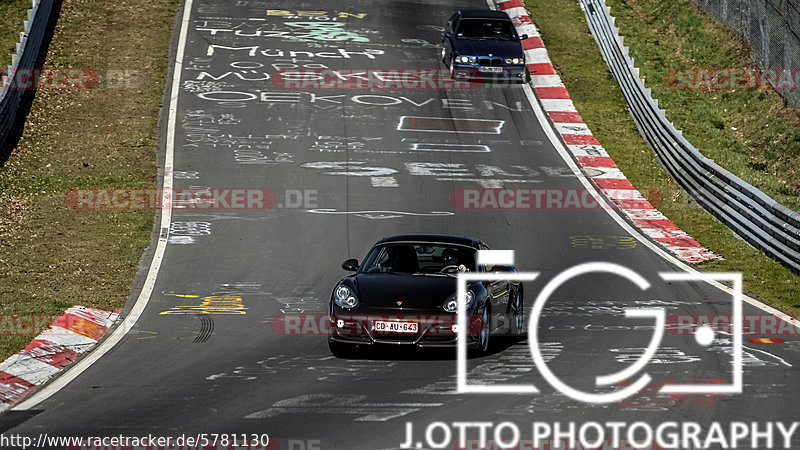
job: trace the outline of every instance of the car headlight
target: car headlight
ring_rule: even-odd
[[[456,312],[458,303],[457,302],[457,293],[449,297],[443,306],[444,310],[448,312]],[[472,306],[475,300],[475,296],[473,292],[468,290],[466,293],[466,306],[468,310]]]
[[[355,294],[348,286],[344,285],[339,285],[335,290],[333,299],[335,304],[343,308],[347,309],[351,309],[358,305],[358,300]]]
[[[476,57],[458,56],[455,58],[456,62],[463,63],[475,63],[476,61]]]
[[[522,64],[524,61],[524,59],[522,58],[506,58],[505,61],[506,64]]]

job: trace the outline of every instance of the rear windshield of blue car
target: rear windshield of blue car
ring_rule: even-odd
[[[508,41],[515,40],[514,28],[511,22],[507,20],[479,19],[480,18],[467,18],[461,20],[456,31],[456,38],[461,39],[492,40],[499,40]]]

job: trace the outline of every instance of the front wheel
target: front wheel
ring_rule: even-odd
[[[524,305],[522,286],[520,284],[519,290],[517,291],[511,304],[512,323],[511,335],[515,337],[521,337],[525,332]]]
[[[525,72],[520,82],[521,84],[525,84],[530,82],[531,80],[531,76],[530,72],[526,67]]]
[[[477,355],[486,355],[489,349],[490,333],[490,328],[489,319],[490,315],[488,305],[483,310],[480,318],[481,322],[481,328],[478,337],[478,344],[476,350]]]

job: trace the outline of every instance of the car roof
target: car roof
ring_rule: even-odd
[[[465,9],[458,11],[462,18],[482,18],[499,19],[510,20],[508,14],[502,11],[497,11],[477,9]]]
[[[429,242],[448,243],[469,246],[475,248],[480,248],[481,241],[480,240],[468,237],[455,235],[417,233],[412,234],[399,234],[385,237],[375,244],[380,244],[394,242]]]

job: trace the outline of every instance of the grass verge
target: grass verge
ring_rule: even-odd
[[[733,173],[795,210],[800,209],[800,116],[772,91],[715,91],[673,90],[666,86],[664,75],[667,70],[697,67],[753,67],[745,46],[728,30],[700,12],[687,0],[606,0],[642,74],[672,121],[699,150]],[[691,236],[727,259],[703,263],[700,268],[711,271],[743,273],[745,290],[792,315],[800,313],[800,277],[737,238],[731,231],[698,206],[673,182],[639,134],[617,83],[611,75],[587,26],[584,14],[575,0],[526,0],[526,6],[540,31],[551,58],[583,119],[629,179],[642,192],[661,192],[663,201],[653,201],[654,205]]]
[[[28,12],[31,8],[32,4],[30,0],[2,0],[0,3],[0,72],[5,73],[7,66],[11,64],[11,55],[16,52],[16,45],[20,40],[20,35],[23,31],[23,21],[28,19]]]
[[[112,310],[122,307],[129,293],[140,257],[149,244],[155,211],[84,211],[68,209],[63,194],[75,188],[155,188],[157,122],[167,70],[169,39],[179,0],[64,0],[44,67],[87,68],[102,74],[122,70],[136,78],[121,84],[100,83],[94,90],[40,90],[36,93],[21,140],[0,172],[0,309],[0,315],[59,315],[67,308],[76,304]],[[25,346],[33,336],[19,334],[8,322],[0,321],[0,360]]]

